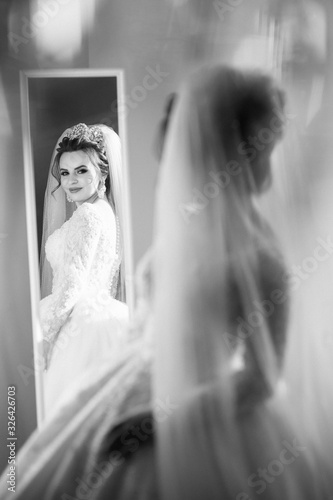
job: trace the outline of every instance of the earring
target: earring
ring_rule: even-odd
[[[66,197],[68,202],[72,203],[73,201],[68,195],[67,193]]]
[[[105,182],[106,181],[103,181],[102,186],[98,189],[97,193],[99,198],[102,199],[104,198],[104,195],[106,191]]]

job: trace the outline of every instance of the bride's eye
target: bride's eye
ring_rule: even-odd
[[[69,174],[68,173],[67,171],[61,171],[60,174],[61,176],[65,176]]]
[[[83,174],[87,172],[89,170],[86,168],[82,168],[79,170],[78,171],[79,174]]]

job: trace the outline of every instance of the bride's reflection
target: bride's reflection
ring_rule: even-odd
[[[124,302],[124,288],[122,266],[122,220],[121,216],[122,174],[119,136],[110,128],[104,125],[89,126],[81,123],[66,130],[57,141],[51,163],[45,196],[41,264],[42,296],[40,316],[44,345],[45,367],[45,402],[47,415],[56,409],[60,401],[72,396],[89,372],[105,359],[117,359],[125,341],[125,328],[128,318],[128,309]]]
[[[131,309],[131,242],[128,203],[127,167],[125,150],[126,138],[124,118],[118,111],[118,104],[124,94],[122,73],[118,70],[36,71],[22,72],[21,83],[23,122],[25,141],[25,171],[27,219],[29,224],[29,251],[34,347],[34,372],[36,376],[36,394],[39,422],[55,410],[61,401],[73,396],[85,377],[105,358],[111,360],[117,357],[124,341],[122,331]],[[93,102],[86,98],[94,93]]]

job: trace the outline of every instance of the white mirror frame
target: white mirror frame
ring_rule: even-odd
[[[23,149],[27,232],[31,306],[32,327],[33,335],[34,363],[37,421],[38,427],[43,422],[45,413],[44,409],[43,372],[42,364],[43,354],[42,333],[39,318],[40,289],[38,239],[34,171],[29,102],[29,80],[35,78],[70,78],[117,77],[117,91],[118,109],[122,108],[121,103],[125,101],[125,94],[124,71],[120,69],[69,69],[67,70],[32,70],[20,72],[21,101]],[[131,318],[133,312],[134,302],[131,215],[130,192],[127,145],[127,130],[125,113],[119,112],[118,117],[118,125],[122,148],[123,179],[124,185],[123,211],[124,215],[124,251],[126,298]]]

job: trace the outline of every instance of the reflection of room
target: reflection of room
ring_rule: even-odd
[[[282,166],[277,176],[276,190],[278,194],[290,164],[302,165],[302,170],[296,166],[291,175],[291,183],[302,183],[303,189],[299,191],[299,206],[308,206],[309,199],[303,174],[305,169],[307,179],[313,179],[312,164],[320,165],[323,175],[328,177],[332,143],[330,126],[331,106],[331,35],[329,31],[332,9],[330,5],[307,0],[302,8],[298,2],[274,1],[224,2],[200,0],[177,1],[127,0],[120,2],[104,0],[2,0],[0,7],[1,38],[0,141],[3,180],[0,184],[0,234],[1,276],[0,286],[2,327],[1,331],[0,396],[5,401],[7,385],[16,385],[19,399],[18,430],[18,448],[22,445],[36,426],[35,398],[26,225],[19,84],[19,70],[93,68],[122,68],[125,75],[126,94],[123,106],[127,121],[133,250],[134,266],[151,244],[153,220],[152,209],[158,169],[155,151],[155,138],[167,95],[175,90],[189,71],[201,62],[236,62],[242,65],[267,67],[283,80],[294,101],[289,114],[297,116],[290,121],[287,151],[293,161]],[[37,107],[32,119],[51,113],[55,129],[49,131],[51,145],[57,135],[57,114],[70,113],[71,93],[65,96],[69,103],[63,104],[54,101],[50,90],[51,107],[45,110],[35,87]],[[97,121],[106,116],[92,87],[78,89],[76,85],[71,91],[82,100],[82,109],[94,107]],[[296,22],[301,11],[314,38],[324,22],[323,8],[327,17],[327,53],[323,48],[324,42],[312,45],[302,35],[302,26]],[[4,466],[6,458],[5,437],[1,435],[0,469]],[[281,216],[293,205],[291,185],[285,192],[286,207]],[[36,136],[36,147],[43,148],[43,160],[51,155],[46,143],[39,147]],[[299,240],[310,246],[304,235],[305,229],[298,227]],[[314,150],[318,142],[322,144],[320,162]],[[281,238],[288,238],[278,220],[277,229]],[[0,422],[6,422],[5,406],[1,405]],[[299,255],[300,249],[296,244],[290,251],[292,255]],[[329,189],[322,208],[328,206]]]

